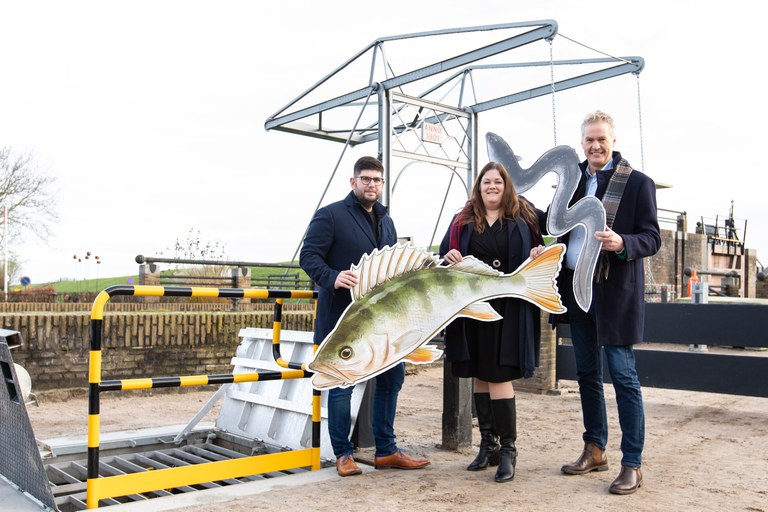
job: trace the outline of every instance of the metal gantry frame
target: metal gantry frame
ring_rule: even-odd
[[[379,156],[384,166],[386,183],[381,202],[391,207],[394,187],[392,164],[393,158],[422,161],[445,166],[461,177],[468,195],[477,173],[478,149],[480,144],[477,123],[480,113],[629,73],[639,75],[644,66],[644,60],[638,56],[559,60],[543,61],[508,63],[497,62],[499,57],[511,51],[539,41],[552,42],[559,31],[554,19],[446,29],[377,38],[268,118],[264,129],[282,131],[344,143],[346,147],[377,140]],[[487,32],[501,36],[495,41],[448,58],[427,64],[399,75],[393,73],[394,68],[386,58],[386,46],[397,41],[430,38],[475,32]],[[476,71],[545,66],[566,66],[575,68],[585,65],[602,68],[556,81],[552,72],[550,82],[478,101],[475,86]],[[367,56],[371,57],[367,85],[342,95],[323,99],[322,94],[332,79],[336,79],[353,64]],[[423,151],[396,147],[404,134],[422,134],[425,125],[437,125],[446,135],[445,139],[453,146],[458,137],[462,138],[459,152],[446,150],[444,142],[425,141],[423,137],[413,147],[422,148],[432,144],[439,156]],[[346,108],[355,114],[338,126],[332,126],[331,121]],[[445,103],[445,98],[459,87],[458,98],[451,104]],[[375,109],[371,116],[375,121],[361,122],[365,114]],[[403,115],[414,108],[418,109],[416,115]],[[381,68],[376,68],[379,56],[383,62]],[[493,63],[480,62],[496,57]],[[375,94],[378,100],[377,105],[371,100]],[[377,81],[377,74],[383,74],[384,78]]]

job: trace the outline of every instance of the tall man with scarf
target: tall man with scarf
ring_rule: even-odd
[[[621,470],[608,489],[613,494],[630,494],[635,492],[643,483],[641,468],[645,423],[641,388],[635,366],[634,344],[642,341],[644,322],[644,258],[654,255],[660,249],[661,241],[657,217],[655,184],[647,175],[635,170],[613,148],[616,141],[613,120],[607,113],[597,111],[586,116],[581,126],[582,146],[586,160],[580,164],[582,175],[571,205],[588,194],[603,200],[609,225],[602,231],[588,233],[581,227],[570,232],[566,239],[567,247],[565,267],[561,274],[561,290],[567,307],[575,358],[585,431],[583,435],[584,449],[576,461],[562,466],[561,471],[566,474],[577,475],[608,469],[606,452],[608,425],[603,387],[603,370],[601,353],[605,353],[609,372],[614,386],[621,430]],[[593,299],[589,312],[584,312],[575,301],[572,288],[573,271],[586,236],[594,236],[602,245],[602,252],[593,286]]]

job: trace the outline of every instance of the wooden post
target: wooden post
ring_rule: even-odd
[[[442,448],[454,450],[471,446],[472,440],[472,390],[471,379],[462,379],[454,377],[451,373],[450,364],[444,361],[443,398],[442,433]]]

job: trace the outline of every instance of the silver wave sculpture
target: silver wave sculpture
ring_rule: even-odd
[[[490,160],[501,163],[508,171],[517,192],[521,194],[530,189],[548,173],[555,173],[559,179],[548,214],[547,228],[550,235],[561,236],[579,225],[586,230],[585,242],[579,255],[574,273],[573,282],[574,297],[579,307],[585,311],[589,310],[592,300],[592,287],[594,270],[603,245],[590,234],[606,229],[606,213],[601,201],[593,196],[585,196],[569,208],[568,204],[576,191],[580,178],[579,159],[575,150],[568,146],[557,146],[547,151],[528,169],[523,169],[511,148],[499,135],[490,132],[485,136]]]

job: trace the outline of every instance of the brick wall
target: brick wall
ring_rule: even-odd
[[[215,299],[206,298],[208,302],[161,302],[150,304],[135,302],[120,303],[115,301],[124,298],[119,296],[111,298],[104,308],[106,312],[125,312],[144,311],[167,312],[204,311],[274,311],[274,300],[256,301],[248,303],[238,302],[237,307],[233,308],[231,301],[222,299],[222,302],[210,302]],[[57,313],[72,312],[90,312],[93,306],[93,301],[88,302],[0,302],[0,313],[6,313],[53,312]],[[315,308],[313,301],[303,300],[299,302],[292,302],[286,301],[283,306],[283,311],[311,311]],[[126,297],[135,301],[136,297]]]
[[[272,312],[202,312],[198,313],[116,313],[104,315],[102,351],[102,380],[132,378],[227,373],[232,372],[230,362],[240,341],[239,330],[245,327],[272,327],[273,317]],[[90,321],[89,313],[31,313],[27,314],[0,314],[3,328],[21,332],[25,345],[12,351],[13,360],[26,368],[33,380],[33,389],[42,390],[87,386]],[[283,312],[282,329],[312,330],[312,312]]]
[[[549,316],[546,312],[541,314],[541,335],[540,366],[535,370],[534,374],[531,378],[518,380],[513,383],[516,389],[539,393],[545,393],[554,388],[556,384],[555,374],[556,340],[555,332],[549,323]]]
[[[667,230],[661,230],[661,247],[657,254],[647,259],[646,264],[646,286],[648,294],[647,301],[658,301],[661,287],[666,286],[671,295],[681,297],[687,294],[687,277],[683,274],[685,267],[696,268],[706,268],[708,264],[707,240],[706,235],[691,233],[684,233]]]

